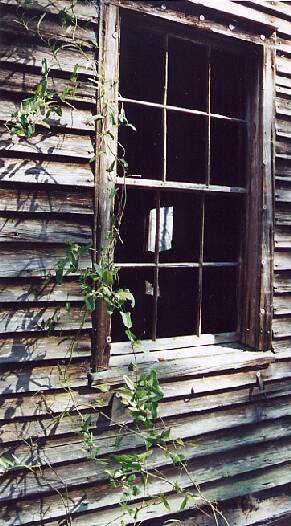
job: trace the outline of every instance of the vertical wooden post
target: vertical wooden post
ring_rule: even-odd
[[[247,157],[249,161],[248,179],[247,186],[248,191],[246,207],[246,230],[245,257],[243,282],[243,293],[241,299],[243,316],[241,329],[242,335],[242,342],[258,350],[271,350],[272,334],[271,335],[272,314],[273,260],[273,226],[274,206],[272,149],[274,106],[274,73],[273,69],[274,57],[273,47],[264,46],[260,58],[263,62],[263,68],[258,67],[258,63],[255,59],[249,62],[248,80],[251,85],[247,107],[248,133],[248,144]]]
[[[97,106],[97,113],[102,117],[97,120],[95,177],[95,206],[94,229],[94,246],[96,250],[93,255],[94,262],[98,261],[102,247],[106,246],[111,231],[114,202],[112,190],[115,186],[117,158],[118,112],[118,87],[119,65],[119,8],[101,1],[100,5],[99,28],[99,65],[98,69],[99,83]],[[96,308],[92,315],[92,325],[93,329],[91,366],[92,371],[107,368],[110,356],[110,342],[111,322],[105,303],[102,299],[97,299]]]
[[[263,55],[264,60],[263,65],[262,92],[262,134],[261,138],[262,144],[262,230],[261,257],[261,278],[260,301],[260,316],[258,344],[259,349],[267,350],[271,349],[272,343],[273,294],[273,274],[274,252],[274,172],[273,168],[275,136],[274,124],[275,114],[274,108],[275,102],[275,47],[264,46]]]

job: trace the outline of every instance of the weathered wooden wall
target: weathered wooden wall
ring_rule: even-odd
[[[92,43],[97,35],[98,10],[92,3],[78,2],[76,8],[80,22],[74,38],[83,43],[90,61],[71,47],[60,51],[52,65],[58,86],[63,86],[75,63],[79,64],[80,88],[73,101],[75,109],[65,107],[62,117],[53,121],[51,131],[27,141],[12,142],[3,125],[19,101],[32,90],[39,77],[39,67],[43,58],[51,60],[43,41],[16,25],[17,1],[1,0],[0,93],[1,146],[0,183],[0,277],[0,363],[1,454],[15,455],[20,462],[38,462],[42,467],[42,473],[19,469],[2,478],[0,488],[0,524],[17,526],[21,524],[60,524],[69,511],[73,513],[75,525],[104,526],[109,522],[118,524],[120,491],[105,487],[103,468],[87,460],[79,433],[82,424],[80,414],[91,414],[95,426],[95,412],[90,407],[96,397],[96,391],[87,387],[87,373],[90,357],[89,319],[85,323],[78,344],[70,357],[64,336],[78,330],[80,321],[81,295],[73,275],[63,286],[39,286],[42,278],[63,254],[66,239],[86,243],[91,239],[94,176],[89,161],[94,149],[94,124],[87,125],[88,118],[95,110],[95,94],[87,78],[94,76],[95,48]],[[240,2],[251,9],[250,16],[266,15],[277,25],[276,100],[276,234],[275,239],[274,354],[246,352],[226,346],[209,346],[199,350],[189,347],[186,341],[183,349],[156,348],[148,355],[139,354],[141,366],[148,370],[152,363],[158,369],[165,395],[159,411],[172,429],[172,436],[185,439],[189,469],[206,498],[226,501],[225,514],[231,526],[270,524],[287,526],[291,521],[291,468],[291,201],[290,92],[291,84],[290,7],[283,2]],[[57,24],[57,10],[68,3],[64,0],[49,2],[38,0],[30,4],[31,14],[37,17],[44,5],[50,11],[43,23],[46,34],[68,43],[73,37]],[[109,383],[119,384],[130,360],[125,346],[113,346],[110,370],[99,375]],[[98,427],[96,436],[101,455],[114,451],[118,427]],[[221,1],[214,10],[206,8],[207,19],[215,19],[219,5],[221,20],[227,31],[230,24],[243,23],[239,17],[225,13]],[[40,323],[51,316],[59,305],[61,317],[58,328],[64,332],[48,336]],[[168,512],[153,500],[144,513],[145,520],[155,517],[153,525]],[[152,459],[154,467],[160,466],[170,480],[177,480],[177,473],[156,453]],[[151,487],[154,496],[160,491],[168,492],[173,513],[178,511],[182,499],[170,494],[170,487]],[[139,438],[130,437],[118,447],[139,447]],[[261,394],[256,386],[258,370],[265,380],[265,394]],[[71,390],[67,389],[61,374],[65,366],[70,380]],[[211,522],[200,514],[194,524],[208,526]],[[77,405],[80,413],[63,414],[64,410]],[[68,299],[73,307],[69,314],[64,307]],[[180,483],[187,487],[190,480],[181,476]],[[193,525],[193,519],[186,519],[185,526]],[[119,419],[118,408],[114,409],[114,419]],[[202,15],[207,2],[200,2]],[[193,387],[195,396],[189,396]]]

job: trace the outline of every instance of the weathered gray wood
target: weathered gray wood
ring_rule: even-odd
[[[272,354],[267,352],[261,353],[235,350],[237,351],[232,355],[227,354],[220,356],[215,356],[215,348],[213,348],[213,356],[211,361],[208,356],[205,357],[196,355],[192,358],[171,360],[168,362],[162,361],[159,365],[158,373],[160,378],[164,379],[177,376],[181,373],[185,377],[214,373],[218,371],[233,371],[246,367],[257,367],[266,365],[273,360]],[[111,384],[121,383],[124,374],[133,374],[128,372],[128,367],[125,365],[120,367],[114,367],[110,370],[93,373],[91,375],[92,380],[98,383],[102,383],[105,381]],[[151,364],[142,364],[139,371],[149,371],[151,368]],[[128,356],[128,364],[132,361]]]
[[[274,351],[276,354],[276,359],[282,357],[284,360],[284,357],[290,358],[291,348],[291,338],[285,338],[287,339],[275,340],[274,339],[273,346]]]
[[[119,42],[119,11],[117,7],[101,3],[100,8],[99,35],[99,66],[102,73],[102,83],[97,101],[97,113],[105,116],[97,124],[96,151],[101,153],[96,157],[95,172],[95,210],[93,236],[93,242],[98,255],[95,253],[93,258],[94,262],[100,257],[102,250],[107,247],[112,230],[112,219],[114,208],[114,200],[111,194],[114,188],[117,169],[118,132],[117,117],[112,120],[112,114],[117,116],[119,111],[118,104]],[[111,331],[111,319],[108,313],[107,306],[103,299],[99,298],[96,302],[96,308],[92,315],[93,334],[92,345],[92,356],[91,365],[93,371],[108,367],[110,355],[110,347],[109,342]],[[108,256],[113,258],[113,253]],[[105,140],[103,134],[107,134]]]
[[[33,9],[33,10],[55,14],[58,14],[61,10],[65,10],[71,15],[74,13],[78,20],[82,20],[89,21],[92,23],[98,23],[98,14],[97,7],[93,3],[85,2],[78,2],[74,5],[74,9],[72,13],[71,7],[71,3],[67,0],[33,0],[26,4],[25,6],[27,10]],[[1,0],[0,4],[14,6],[18,6],[19,4],[18,0]]]
[[[129,177],[124,178],[116,177],[116,183],[122,185],[126,184],[127,187],[150,188],[157,189],[161,188],[165,189],[181,191],[194,191],[202,192],[200,191],[219,193],[233,193],[244,194],[246,193],[246,189],[242,187],[235,187],[212,185],[207,186],[207,184],[174,182],[170,181],[163,182],[158,180],[143,180],[139,178]]]
[[[275,270],[290,270],[291,268],[291,254],[285,251],[283,252],[276,252],[275,255],[275,261],[274,266]]]
[[[66,340],[61,336],[51,336],[47,337],[38,334],[34,336],[23,337],[14,334],[12,338],[7,337],[0,340],[0,364],[20,364],[30,362],[39,362],[45,360],[54,360],[56,361],[71,358],[80,358],[89,359],[91,343],[89,335],[80,334],[76,337],[74,335]]]
[[[282,75],[291,75],[291,60],[290,60],[286,57],[278,56],[277,54],[276,59],[276,67],[277,73],[279,73]]]
[[[283,226],[291,226],[291,204],[286,204],[288,205],[283,205],[277,206],[275,216],[276,224]]]
[[[291,317],[281,317],[279,318],[274,318],[273,321],[273,334],[274,338],[283,338],[289,336],[291,336]]]
[[[282,295],[282,294],[274,297],[274,313],[277,315],[282,315],[291,314],[291,295],[287,294]]]
[[[17,217],[11,218],[0,216],[0,242],[7,242],[11,241],[18,242],[49,243],[59,243],[74,242],[83,244],[87,244],[91,243],[92,233],[90,225],[65,220],[41,219],[29,219]]]
[[[135,352],[136,354],[143,353],[148,353],[149,351],[176,350],[183,348],[183,351],[179,351],[182,357],[186,348],[190,347],[211,346],[215,344],[239,341],[238,340],[238,334],[233,332],[232,333],[214,334],[205,334],[200,337],[194,335],[168,338],[160,338],[155,341],[149,340],[142,340],[136,347]],[[129,342],[113,342],[111,349],[111,356],[115,355],[132,354],[132,347]],[[218,347],[216,346],[214,351],[218,352]],[[203,355],[208,351],[204,348]],[[227,348],[224,346],[224,352],[227,352]],[[213,348],[209,347],[211,353]],[[200,353],[201,349],[196,351]]]
[[[290,118],[291,114],[291,101],[287,100],[289,99],[281,98],[277,97],[275,102],[276,112],[279,116],[283,116],[288,117]]]
[[[58,23],[56,19],[51,21],[49,17],[44,17],[39,24],[39,17],[32,17],[28,15],[28,22],[26,28],[17,22],[17,6],[9,10],[6,6],[2,6],[1,21],[1,29],[2,35],[8,33],[10,38],[24,37],[26,38],[35,37],[39,39],[39,34],[41,34],[41,38],[48,41],[53,38],[71,44],[75,44],[75,47],[82,46],[85,48],[92,49],[97,44],[95,31],[95,29],[87,25],[84,29],[81,24],[73,25],[65,25],[65,27]]]
[[[11,308],[0,309],[0,334],[19,332],[44,332],[46,326],[43,327],[43,323],[46,323],[55,314],[56,307],[43,307],[27,307],[26,309],[18,310]],[[54,318],[57,321],[55,330],[78,330],[81,324],[83,317],[84,309],[75,307],[73,306],[69,313],[63,306],[60,309]],[[84,324],[84,328],[89,328],[91,325],[87,315],[86,323]]]
[[[276,419],[290,416],[290,399],[284,397],[282,400],[278,399],[275,404],[273,400],[263,399],[263,404],[257,401],[253,404],[248,403],[246,406],[237,406],[233,408],[228,408],[221,411],[216,411],[201,413],[194,418],[191,414],[186,416],[180,415],[180,418],[175,417],[167,420],[167,425],[171,430],[171,438],[182,438],[198,436],[207,433],[220,430],[224,430],[244,425],[261,423],[267,420]],[[61,419],[49,418],[45,419],[45,428],[44,428],[42,419],[29,419],[19,422],[15,419],[3,424],[0,429],[0,437],[3,444],[22,441],[24,440],[29,441],[32,436],[35,439],[43,437],[49,437],[54,440],[63,435],[75,435],[81,432],[83,422],[83,418],[80,413],[75,415],[65,416]],[[113,447],[117,437],[121,429],[114,426],[104,433],[98,432],[101,442],[108,447]],[[136,447],[136,436],[124,431],[124,442],[130,447]],[[92,430],[96,425],[96,421],[98,416],[95,411],[90,413],[92,418]],[[109,445],[108,441],[109,437],[111,441]]]
[[[251,158],[248,167],[248,195],[246,211],[245,242],[246,252],[242,275],[242,284],[243,292],[240,299],[240,303],[243,315],[241,322],[243,343],[260,350],[271,349],[272,302],[273,252],[273,159],[272,145],[274,109],[273,105],[274,95],[274,74],[272,66],[274,65],[274,51],[264,46],[263,55],[263,70],[261,76],[257,64],[249,62],[249,77],[252,81],[248,98],[247,109],[248,123],[248,149],[247,156]],[[262,111],[262,119],[258,118]]]
[[[10,278],[13,277],[25,277],[36,276],[47,277],[48,272],[55,270],[57,262],[65,256],[66,247],[53,247],[39,245],[39,247],[27,248],[20,247],[16,250],[16,244],[10,244],[9,247],[1,247],[0,270],[0,277]],[[87,268],[90,264],[90,256],[85,254],[80,259],[80,268]]]
[[[18,152],[23,153],[54,156],[54,155],[65,156],[72,158],[76,158],[85,159],[89,161],[93,154],[93,148],[91,136],[78,135],[74,135],[67,133],[59,133],[47,132],[43,134],[37,134],[28,140],[16,138],[11,136],[7,129],[1,126],[0,131],[1,135],[0,142],[0,150],[1,154],[8,152],[15,152],[16,156]]]
[[[291,272],[286,272],[282,271],[284,272],[276,272],[274,278],[275,276],[274,285],[274,289],[276,293],[282,293],[291,292]]]
[[[68,302],[66,301],[75,302],[83,302],[83,297],[79,283],[75,281],[65,281],[60,285],[58,285],[52,281],[48,284],[44,284],[43,280],[33,280],[15,283],[14,281],[6,281],[2,280],[0,284],[0,297],[1,303],[13,302],[22,303],[42,301],[40,302]]]
[[[75,64],[78,64],[78,72],[92,76],[95,72],[95,54],[87,50],[85,58],[83,53],[79,52],[75,49],[61,49],[54,58],[53,56],[48,48],[42,45],[35,43],[24,47],[20,45],[14,40],[14,42],[6,43],[1,43],[0,52],[0,62],[12,64],[15,68],[17,64],[28,67],[33,66],[41,67],[42,60],[46,59],[49,63],[52,72],[60,70],[67,72],[72,72]]]
[[[89,187],[93,187],[94,178],[90,166],[85,164],[74,164],[72,170],[72,164],[68,163],[53,162],[42,160],[44,161],[15,158],[13,159],[1,157],[0,162],[0,181],[11,182],[33,183],[44,184],[53,184]]]
[[[276,203],[291,203],[291,185],[287,183],[287,184],[281,183],[283,182],[279,182],[276,186],[275,195]]]
[[[25,189],[25,187],[19,185],[18,188],[0,188],[0,212],[34,213],[80,214],[83,216],[91,216],[93,213],[93,197],[91,191],[78,192],[55,190],[52,188],[48,191],[40,189]]]
[[[92,116],[92,111],[88,110],[80,109],[76,110],[66,106],[62,107],[62,116],[58,116],[57,114],[52,114],[48,121],[52,128],[57,127],[64,127],[69,130],[73,130],[94,131],[95,126],[93,121],[91,120]],[[0,121],[6,122],[10,119],[13,112],[18,109],[20,104],[13,101],[9,100],[2,99],[1,103],[0,112]]]
[[[6,371],[1,375],[0,384],[1,395],[6,394],[12,394],[16,392],[20,393],[29,392],[37,392],[46,391],[57,388],[65,388],[68,381],[72,388],[75,387],[86,386],[87,382],[86,373],[87,375],[88,362],[82,362],[84,363],[70,364],[57,366],[53,366],[26,368],[23,364],[22,368]]]
[[[222,14],[228,16],[233,16],[237,19],[244,22],[252,22],[256,24],[261,25],[265,28],[273,30],[276,28],[273,17],[270,16],[260,11],[254,10],[245,5],[241,5],[237,2],[233,2],[226,0],[220,0],[219,4],[214,0],[208,0],[204,1],[200,0],[187,0],[192,4],[207,8],[207,10],[214,11],[215,14]]]
[[[282,465],[264,470],[260,470],[244,478],[232,478],[221,481],[208,487],[203,484],[202,489],[203,498],[196,497],[194,501],[189,501],[185,508],[190,509],[199,508],[205,504],[205,498],[209,502],[220,501],[246,495],[252,492],[254,487],[261,491],[273,488],[277,485],[289,484],[290,478],[290,465]],[[75,518],[75,522],[77,526],[103,526],[105,521],[108,523],[120,520],[120,509],[103,510],[99,513],[86,513]],[[163,504],[159,504],[156,500],[148,504],[139,514],[141,520],[151,519],[153,517],[161,517],[165,515],[165,508]],[[182,501],[181,497],[174,494],[167,498],[172,513],[179,512]],[[97,493],[95,489],[94,496],[90,499],[86,491],[86,503],[84,510],[94,510],[94,504],[96,503]],[[59,522],[48,522],[48,526],[57,526]],[[132,519],[126,516],[127,523],[132,525]],[[64,514],[64,505],[61,506]],[[89,508],[89,502],[93,506]],[[101,490],[102,495],[106,492]]]
[[[240,499],[225,508],[221,506],[223,515],[230,525],[231,524],[238,526],[270,526],[270,519],[272,522],[272,526],[282,526],[287,525],[291,518],[290,511],[290,495],[284,493],[283,495],[266,498],[262,496],[259,498],[251,497],[247,497],[243,507]],[[181,521],[180,526],[209,526],[209,518],[200,512],[192,513],[190,518]]]
[[[21,70],[21,71],[13,70],[2,67],[0,73],[0,88],[1,92],[20,94],[26,95],[26,97],[34,92],[36,87],[40,80],[40,75]],[[81,101],[83,102],[94,103],[96,88],[95,84],[89,81],[78,80],[78,87],[76,93],[68,95],[67,99],[75,104]],[[48,77],[48,86],[55,89],[59,93],[63,92],[64,88],[71,85],[68,79],[64,79],[56,77],[54,78]]]
[[[283,249],[285,250],[291,248],[291,242],[289,229],[285,226],[276,226],[275,231],[275,248],[278,249]],[[278,257],[281,258],[280,253],[278,253]],[[283,253],[283,257],[284,259],[284,255]],[[276,255],[276,259],[278,259],[277,257]],[[276,265],[275,268],[277,268]]]
[[[291,136],[290,129],[290,125],[287,119],[283,120],[282,115],[281,115],[276,118],[275,126],[276,126],[276,134],[285,139],[286,139],[290,140]]]
[[[291,426],[290,421],[283,419],[275,419],[274,422],[264,422],[249,426],[241,427],[238,433],[236,428],[224,431],[220,430],[213,433],[200,436],[193,436],[189,435],[189,430],[183,429],[182,435],[185,442],[184,451],[188,459],[193,457],[193,447],[195,443],[195,458],[226,452],[242,447],[259,444],[264,444],[266,441],[270,443],[275,435],[280,434],[280,438],[285,438],[290,437],[291,431]],[[21,443],[14,445],[9,445],[1,447],[0,454],[10,458],[13,453],[23,464],[28,458],[36,463],[45,466],[52,466],[67,463],[74,459],[74,461],[87,460],[87,452],[82,446],[82,440],[80,436],[69,437],[50,439],[44,444],[39,444],[36,442],[32,445]],[[113,447],[116,452],[125,450],[129,448],[137,448],[143,446],[143,439],[137,434],[129,434],[124,429],[125,439],[118,446],[114,444],[117,435],[112,434],[108,435],[98,434],[94,436],[95,443],[99,450],[99,455],[102,456],[111,452]]]
[[[161,469],[165,461],[164,455],[159,451],[154,452],[148,461],[148,468],[153,469],[160,468],[159,472],[164,474],[165,480],[153,479],[149,478],[147,486],[147,495],[154,496],[162,491],[169,494],[173,489],[172,485],[176,481],[181,487],[190,488],[193,484],[193,478],[197,484],[215,481],[224,478],[253,472],[260,469],[282,464],[290,459],[291,446],[290,442],[282,440],[280,449],[277,445],[265,444],[263,448],[256,447],[235,453],[231,451],[219,455],[219,457],[199,460],[189,462],[187,467],[188,475],[181,470],[180,474],[175,468],[171,467]],[[53,470],[49,468],[43,470],[43,479],[31,473],[12,479],[8,486],[7,481],[2,484],[0,500],[4,503],[7,499],[11,500],[31,494],[40,494],[50,491],[54,488],[61,489],[63,484],[72,488],[83,483],[103,481],[108,477],[104,471],[104,466],[99,466],[92,462],[84,462],[73,465],[57,468]],[[101,494],[96,504],[96,509],[119,503],[120,497],[119,493],[109,488],[104,492],[101,488]],[[182,500],[180,495],[178,500]]]
[[[230,38],[234,41],[236,39],[240,41],[246,40],[260,45],[268,40],[268,35],[271,29],[266,26],[266,30],[264,35],[265,39],[262,41],[261,37],[247,30],[243,30],[239,27],[234,26],[230,28],[227,22],[224,24],[213,19],[210,21],[206,17],[201,20],[199,16],[186,15],[182,12],[176,12],[168,8],[165,10],[143,2],[138,2],[138,4],[132,0],[128,0],[120,2],[120,0],[111,0],[112,4],[122,7],[124,9],[141,12],[150,15],[158,20],[167,20],[167,21],[179,23],[181,27],[186,26],[191,27],[204,32],[208,31],[210,35],[219,35]]]

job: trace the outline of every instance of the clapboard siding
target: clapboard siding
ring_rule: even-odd
[[[78,22],[72,46],[72,29],[58,25],[59,9],[70,9],[70,0],[33,0],[27,4],[26,15],[31,20],[29,32],[16,23],[18,0],[0,0],[2,37],[0,48],[0,290],[0,454],[24,463],[29,461],[39,465],[35,472],[18,468],[0,479],[0,525],[17,526],[28,524],[57,526],[71,514],[74,526],[103,526],[110,521],[117,526],[120,519],[120,488],[109,488],[105,481],[104,466],[89,461],[80,433],[86,418],[92,416],[91,430],[102,459],[114,451],[141,450],[142,438],[129,432],[132,421],[114,394],[128,370],[132,357],[126,346],[113,344],[109,371],[100,372],[98,382],[110,384],[110,392],[101,394],[88,384],[91,347],[89,314],[83,319],[82,294],[75,275],[68,276],[62,286],[44,280],[64,255],[67,240],[87,244],[91,242],[94,211],[94,164],[90,162],[94,153],[95,124],[90,118],[95,113],[96,85],[89,80],[96,74],[96,37],[98,29],[98,7],[91,2],[78,1],[75,6]],[[164,394],[158,413],[171,429],[171,437],[185,439],[184,453],[189,463],[189,470],[205,498],[223,502],[224,513],[231,526],[287,525],[291,520],[290,488],[291,476],[291,202],[291,84],[290,7],[284,3],[256,0],[251,2],[191,3],[207,14],[207,24],[212,22],[229,36],[235,19],[236,30],[247,29],[250,20],[250,40],[262,42],[261,36],[277,30],[275,124],[275,227],[273,352],[244,351],[228,343],[217,342],[195,348],[188,337],[177,349],[174,341],[135,354],[141,371],[157,370]],[[69,101],[73,107],[64,104],[62,116],[51,116],[51,129],[30,139],[12,139],[4,125],[23,97],[31,95],[39,79],[41,62],[48,59],[55,80],[49,84],[60,91],[69,83],[74,64],[78,64],[79,88]],[[180,510],[183,497],[174,495],[170,482],[178,482],[186,489],[192,489],[189,477],[177,471],[158,449],[149,460],[149,466],[165,474],[168,482],[153,479],[149,485],[149,505],[139,516],[157,526]],[[44,9],[48,12],[39,26],[46,37],[69,45],[53,56],[36,33],[37,19]],[[203,514],[192,511],[193,518],[181,522],[186,526],[210,526]],[[96,397],[104,399],[104,410],[111,418],[111,425],[99,418],[95,405]],[[167,495],[172,513],[153,498],[162,491]],[[206,503],[199,497],[186,505],[185,511]],[[123,443],[115,442],[120,433],[119,423],[126,424]],[[83,269],[91,264],[89,253],[82,256],[80,265]],[[53,318],[57,323],[48,334],[46,321]],[[258,372],[263,380],[264,392],[259,391]],[[86,55],[77,47],[81,43]],[[204,28],[198,15],[199,27]]]

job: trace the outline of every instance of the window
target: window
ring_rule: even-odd
[[[240,341],[258,349],[270,348],[271,280],[269,262],[272,256],[269,204],[266,197],[271,181],[270,147],[272,108],[266,102],[267,91],[261,87],[270,83],[271,56],[267,48],[232,42],[228,47],[222,39],[202,36],[188,28],[186,32],[177,24],[161,23],[122,9],[120,27],[118,9],[111,5],[102,8],[114,11],[114,49],[103,46],[103,55],[108,63],[108,82],[113,78],[111,53],[115,54],[115,72],[119,80],[118,104],[123,106],[128,119],[137,129],[120,128],[118,141],[124,146],[129,167],[126,179],[127,199],[121,230],[122,243],[117,244],[115,258],[120,268],[120,285],[132,289],[137,303],[133,317],[135,331],[140,339],[153,339],[191,336],[197,344],[213,341]],[[124,185],[124,179],[118,170],[115,180],[107,176],[100,160],[99,189],[116,184],[119,189]],[[112,317],[112,341],[120,341],[125,338],[118,317]],[[102,39],[110,39],[110,32],[102,27]],[[116,82],[109,97],[117,99]],[[104,215],[98,219],[105,230],[106,219]],[[117,149],[117,129],[113,144]],[[120,50],[115,36],[120,35]]]

